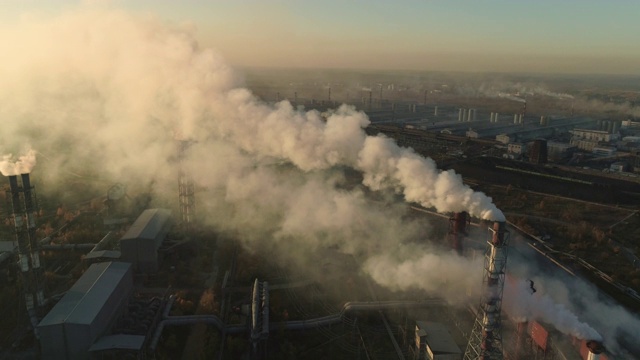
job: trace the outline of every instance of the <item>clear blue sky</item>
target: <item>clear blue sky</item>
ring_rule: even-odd
[[[560,0],[416,0],[410,1],[350,0],[114,0],[108,2],[113,7],[153,15],[173,21],[194,23],[198,30],[197,35],[203,44],[218,49],[232,65],[243,66],[442,70],[612,73],[640,74],[640,1],[632,0],[605,1],[585,0],[564,1]],[[78,2],[67,0],[1,0],[4,14],[1,19],[32,11],[54,13],[74,8]]]

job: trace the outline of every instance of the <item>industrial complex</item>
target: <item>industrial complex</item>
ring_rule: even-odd
[[[630,309],[638,309],[640,298],[632,278],[624,278],[594,264],[595,259],[581,256],[583,237],[566,244],[555,241],[552,225],[578,222],[577,214],[548,220],[525,209],[548,210],[552,202],[545,197],[531,204],[536,195],[580,203],[584,207],[609,206],[621,227],[636,219],[640,197],[640,127],[635,119],[598,119],[572,112],[560,115],[531,113],[524,98],[514,102],[512,114],[473,104],[461,106],[444,102],[413,100],[374,98],[371,89],[353,102],[371,121],[364,131],[371,136],[384,136],[433,159],[440,169],[459,172],[467,185],[486,191],[504,211],[506,219],[476,219],[465,210],[442,214],[415,204],[406,204],[412,216],[443,230],[429,235],[430,245],[481,264],[469,277],[477,280],[478,293],[460,294],[464,306],[418,290],[393,291],[378,284],[359,270],[364,259],[328,248],[319,250],[315,275],[296,270],[296,264],[284,264],[279,254],[245,249],[237,234],[221,233],[202,223],[196,209],[198,189],[184,162],[192,142],[177,141],[176,201],[156,207],[142,194],[127,194],[126,186],[119,183],[103,190],[107,193],[69,209],[58,203],[41,203],[34,192],[38,174],[8,175],[5,200],[0,204],[5,218],[0,259],[3,271],[4,305],[18,309],[2,333],[8,346],[0,356],[6,358],[81,359],[172,359],[176,358],[257,359],[570,359],[597,360],[640,357],[633,334],[620,334],[620,346],[610,349],[604,339],[558,329],[546,318],[519,318],[504,311],[510,295],[508,288],[525,282],[532,298],[540,285],[510,272],[511,261],[527,256],[549,271],[591,280],[606,294]],[[321,112],[338,105],[329,87],[326,100],[304,99],[295,92],[292,104]],[[636,258],[612,226],[598,244],[616,244],[618,257]],[[37,189],[45,200],[47,188]],[[589,227],[588,236],[600,235]]]

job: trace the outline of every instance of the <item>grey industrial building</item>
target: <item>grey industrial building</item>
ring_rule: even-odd
[[[124,310],[127,302],[133,291],[133,274],[131,264],[122,262],[105,262],[91,265],[88,269],[37,326],[40,337],[41,350],[43,359],[90,359],[89,350],[94,342],[107,333]]]
[[[159,265],[159,257],[158,250],[164,240],[171,225],[171,211],[166,209],[147,209],[140,215],[125,234],[120,240],[121,259],[133,264],[134,271],[141,273],[153,273],[157,272]]]
[[[462,359],[462,352],[453,339],[446,326],[440,323],[423,321],[416,321],[415,334],[415,346],[414,359],[419,360],[425,359],[432,360],[458,360]]]

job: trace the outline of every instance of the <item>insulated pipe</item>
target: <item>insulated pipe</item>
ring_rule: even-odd
[[[40,250],[53,251],[77,250],[92,250],[95,246],[97,244],[93,244],[89,243],[87,244],[58,244],[44,245],[40,247]]]

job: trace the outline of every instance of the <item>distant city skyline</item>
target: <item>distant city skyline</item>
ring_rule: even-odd
[[[640,32],[640,1],[558,1],[550,0],[528,1],[489,0],[481,1],[444,1],[432,0],[412,1],[306,0],[242,1],[220,0],[138,0],[90,1],[52,0],[45,2],[33,0],[8,0],[3,3],[0,20],[7,22],[32,13],[54,15],[81,7],[81,3],[97,4],[156,17],[192,27],[202,46],[214,48],[234,67],[264,67],[389,70],[561,73],[640,74],[640,45],[636,37]]]

